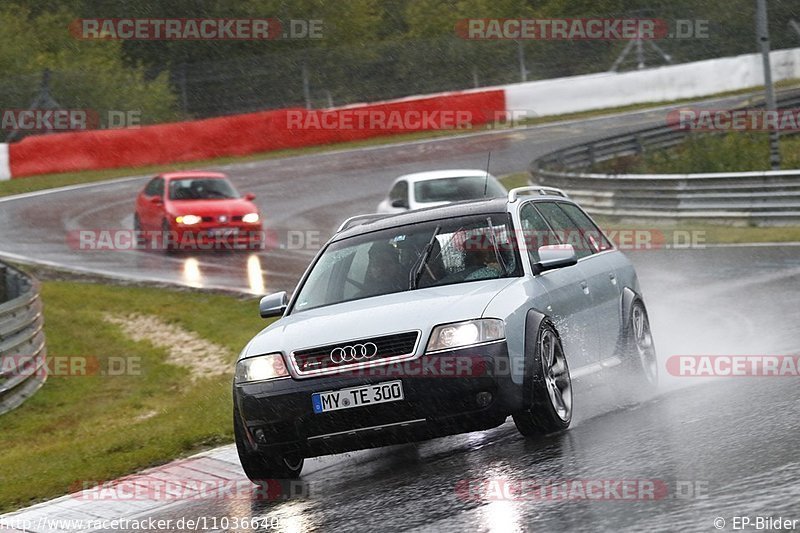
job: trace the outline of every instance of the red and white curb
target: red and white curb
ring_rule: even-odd
[[[0,532],[35,533],[85,532],[102,530],[86,525],[115,520],[137,520],[163,512],[170,508],[201,500],[205,496],[199,491],[211,486],[221,487],[232,486],[247,488],[252,487],[242,471],[234,444],[229,445],[156,467],[151,468],[104,485],[124,484],[128,488],[137,485],[143,487],[143,493],[149,492],[148,484],[168,483],[181,494],[181,498],[165,498],[162,493],[148,498],[139,496],[134,499],[124,498],[98,498],[98,489],[87,489],[0,516]],[[344,460],[352,460],[353,457],[307,459],[303,472],[304,476],[334,466]],[[250,498],[243,489],[241,496],[234,491],[232,498]]]
[[[11,179],[11,174],[9,156],[9,145],[6,143],[0,143],[0,181],[8,180]]]

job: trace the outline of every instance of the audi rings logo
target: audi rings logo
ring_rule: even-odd
[[[355,362],[370,359],[377,355],[378,349],[375,343],[369,342],[368,343],[351,345],[334,348],[330,353],[330,360],[335,364],[339,364],[347,362]]]

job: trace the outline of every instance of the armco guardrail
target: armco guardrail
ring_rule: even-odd
[[[19,406],[42,386],[47,376],[45,339],[43,329],[44,320],[38,282],[33,278],[7,265],[0,264],[0,415]]]
[[[593,214],[645,218],[696,218],[753,223],[760,225],[784,224],[800,222],[800,170],[691,174],[603,174],[586,172],[593,164],[618,157],[641,154],[645,151],[665,149],[682,142],[688,133],[666,122],[662,125],[573,146],[550,153],[533,161],[530,167],[533,183],[561,188]],[[783,108],[797,108],[800,104],[800,92],[794,90],[781,94],[778,105]]]

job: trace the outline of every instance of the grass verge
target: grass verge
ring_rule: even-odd
[[[593,166],[591,171],[595,172],[617,174],[671,174],[758,171],[768,170],[770,166],[770,152],[768,133],[742,132],[734,132],[723,135],[692,134],[679,144],[668,149],[648,151],[641,155],[625,156],[607,160]],[[800,168],[800,139],[796,136],[782,136],[780,140],[781,168],[787,170]]]
[[[0,467],[3,479],[0,485],[0,511],[7,511],[68,492],[88,480],[109,480],[209,447],[232,441],[230,388],[235,357],[252,335],[264,326],[253,302],[222,295],[58,281],[43,282],[42,294],[46,312],[46,332],[49,357],[97,357],[101,371],[108,357],[125,358],[126,375],[50,375],[45,386],[18,409],[2,416]],[[225,348],[227,360],[231,363],[229,375],[191,380],[189,370],[166,362],[168,354],[148,342],[133,342],[118,327],[102,319],[108,313],[126,316],[132,314],[152,316]]]

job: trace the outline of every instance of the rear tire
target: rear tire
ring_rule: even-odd
[[[234,405],[233,413],[234,433],[237,450],[242,468],[250,481],[258,485],[265,485],[269,480],[294,479],[299,477],[304,464],[304,458],[268,457],[254,451],[250,447],[237,406]]]
[[[559,336],[554,326],[548,321],[543,321],[538,330],[535,347],[532,354],[525,355],[534,357],[528,373],[525,378],[529,385],[526,389],[530,391],[530,407],[524,411],[514,414],[513,419],[517,428],[522,435],[529,437],[541,436],[565,430],[569,427],[572,417],[572,386],[568,365]]]

